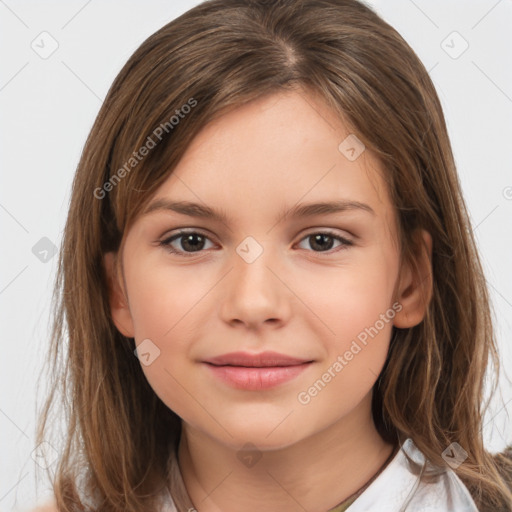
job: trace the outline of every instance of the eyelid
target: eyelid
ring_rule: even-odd
[[[300,242],[305,237],[314,234],[322,233],[323,234],[328,234],[334,237],[342,238],[348,241],[352,241],[357,237],[348,231],[339,229],[338,231],[333,228],[326,228],[319,226],[321,227],[313,227],[308,229],[299,240]],[[181,234],[183,235],[192,233],[201,235],[212,240],[212,235],[208,231],[201,228],[190,227],[188,228],[178,228],[175,230],[168,231],[158,239],[165,241],[171,238]],[[341,231],[348,234],[345,236],[338,232]]]
[[[163,241],[169,240],[171,238],[175,237],[179,235],[194,234],[199,234],[210,239],[211,239],[211,235],[205,230],[198,228],[191,227],[189,228],[177,228],[174,230],[167,231],[159,238]]]
[[[330,228],[315,227],[309,229],[304,235],[303,233],[301,240],[305,237],[314,234],[327,234],[334,237],[342,238],[348,241],[352,241],[356,238],[353,234],[346,230]],[[345,233],[346,235],[342,234]]]

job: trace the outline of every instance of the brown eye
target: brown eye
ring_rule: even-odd
[[[320,232],[316,233],[311,233],[301,240],[307,240],[310,246],[313,250],[313,252],[337,252],[337,250],[341,250],[349,246],[353,245],[353,242],[345,238],[335,234],[328,232]],[[332,251],[333,246],[335,242],[339,242],[339,249]]]
[[[186,256],[197,252],[201,252],[204,248],[206,241],[211,241],[203,234],[196,232],[191,232],[182,231],[160,242],[160,245],[165,247],[170,253]]]

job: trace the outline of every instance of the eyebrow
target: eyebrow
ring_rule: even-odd
[[[280,212],[279,218],[288,217],[297,218],[310,217],[318,215],[326,215],[356,210],[367,212],[375,216],[375,211],[367,204],[357,201],[338,200],[334,201],[298,204],[290,209],[285,209]],[[224,210],[216,210],[208,206],[202,204],[186,201],[173,201],[165,198],[161,198],[149,204],[142,215],[146,215],[155,211],[170,211],[196,218],[205,218],[224,223],[228,223],[228,216]]]

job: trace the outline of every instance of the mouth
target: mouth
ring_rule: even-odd
[[[216,366],[227,366],[253,368],[268,368],[298,366],[312,361],[307,359],[303,359],[271,351],[260,352],[262,353],[238,352],[234,352],[213,357],[203,362]]]
[[[242,390],[248,390],[259,391],[276,387],[292,380],[302,373],[314,363],[312,361],[302,363],[298,363],[291,365],[269,366],[252,366],[218,365],[206,362],[204,364],[210,373],[217,379],[231,387]]]

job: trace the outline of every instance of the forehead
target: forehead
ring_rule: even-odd
[[[349,129],[347,125],[318,98],[301,91],[289,91],[264,97],[229,112],[207,125],[199,132],[170,176],[157,191],[149,205],[149,211],[156,203],[185,201],[201,204],[210,209],[210,218],[217,212],[224,222],[230,217],[240,219],[257,214],[261,219],[271,214],[273,218],[281,216],[287,211],[305,203],[332,202],[358,203],[378,215],[389,215],[391,207],[383,178],[380,163]]]

